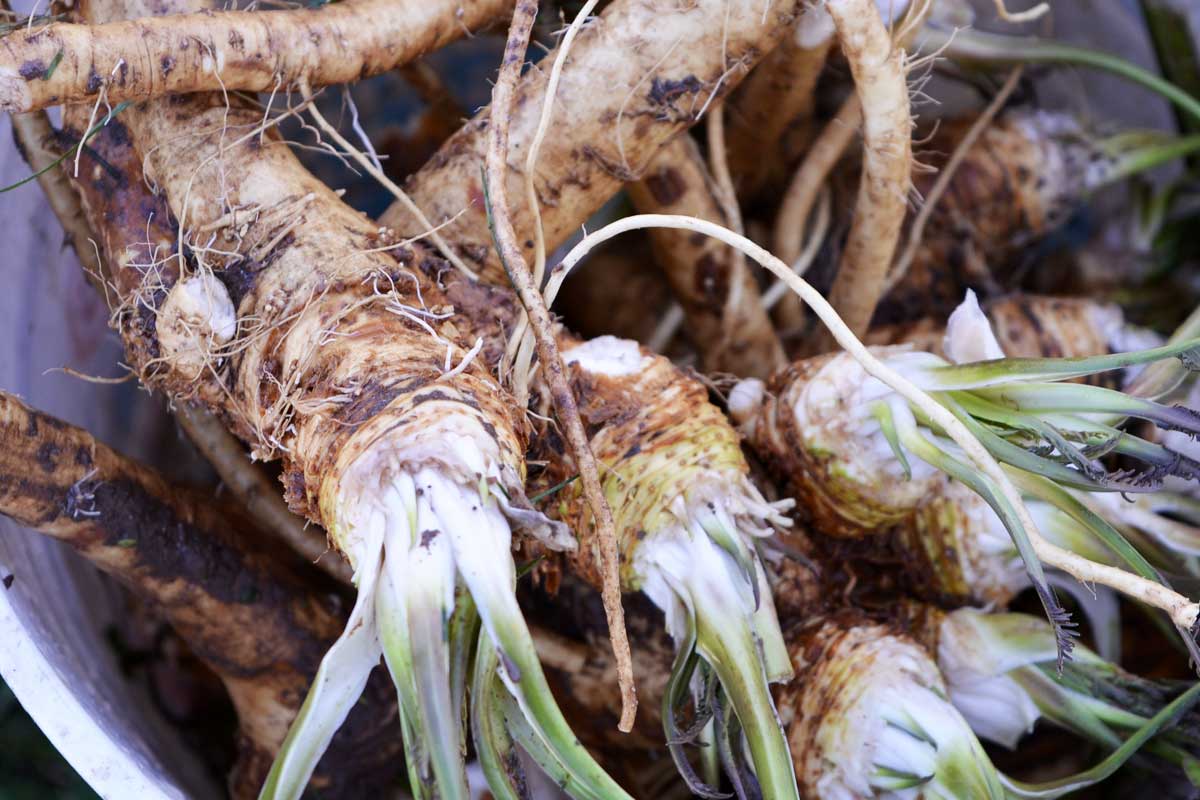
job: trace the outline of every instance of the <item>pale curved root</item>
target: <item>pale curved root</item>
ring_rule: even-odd
[[[836,114],[823,128],[789,183],[775,220],[772,241],[779,258],[787,263],[792,263],[801,255],[806,232],[806,225],[821,188],[859,130],[862,123],[862,108],[858,95],[851,95],[843,103]]]
[[[314,86],[349,82],[388,71],[499,19],[511,6],[512,0],[351,0],[314,9],[304,8],[274,11],[220,11],[123,20],[97,25],[55,23],[30,30],[22,29],[0,38],[0,110],[15,112],[91,100],[103,85],[110,103],[198,91],[271,91],[303,80]]]
[[[780,258],[787,263],[795,264],[804,251],[806,229],[813,206],[833,169],[860,130],[862,121],[861,104],[857,95],[852,95],[845,100],[837,113],[820,132],[790,182],[776,216],[773,231],[773,245]],[[784,327],[793,327],[803,322],[803,308],[798,298],[789,294],[780,299],[777,315]]]
[[[872,0],[831,0],[825,6],[833,18],[841,48],[850,65],[863,113],[863,171],[852,225],[829,299],[856,337],[865,333],[882,293],[907,210],[907,199],[911,184],[911,130],[912,124],[903,49],[894,43]]]

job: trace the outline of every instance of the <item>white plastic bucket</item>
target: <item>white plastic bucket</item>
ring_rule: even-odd
[[[120,620],[123,607],[116,586],[67,547],[0,517],[0,577],[13,576],[7,590],[0,583],[0,673],[31,717],[83,778],[104,798],[216,798],[225,793],[151,704],[148,693],[122,677],[111,644],[102,637],[106,627]],[[147,455],[150,442],[170,430],[157,403],[131,382],[116,386],[91,384],[49,369],[68,366],[89,374],[115,376],[122,353],[117,337],[107,328],[107,310],[84,278],[73,252],[63,246],[63,232],[35,182],[0,196],[3,247],[0,262],[0,388],[17,394],[33,405],[81,426],[128,454]],[[7,115],[0,123],[0,185],[8,185],[30,173],[13,146]]]

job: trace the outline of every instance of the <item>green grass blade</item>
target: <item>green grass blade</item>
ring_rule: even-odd
[[[999,35],[973,30],[957,30],[952,33],[929,26],[922,33],[923,48],[932,51],[945,48],[943,55],[956,60],[975,60],[990,63],[1014,63],[1018,64],[1041,63],[1070,64],[1095,68],[1117,74],[1166,98],[1193,117],[1200,120],[1200,101],[1161,77],[1130,62],[1108,53],[1038,38]]]
[[[717,789],[718,783],[714,780],[707,782],[701,779],[690,762],[684,749],[711,721],[711,711],[701,708],[698,701],[696,711],[700,727],[693,731],[680,731],[675,716],[685,704],[689,694],[689,684],[700,660],[696,652],[696,627],[694,615],[689,614],[682,637],[677,643],[677,651],[664,693],[662,704],[662,716],[665,741],[677,770],[691,792],[695,796],[712,800],[730,797]]]
[[[454,503],[443,503],[438,510],[453,541],[459,571],[474,600],[485,629],[498,652],[504,683],[517,699],[530,725],[544,745],[571,774],[573,783],[607,798],[627,798],[627,794],[603,769],[579,742],[558,707],[539,663],[533,641],[516,600],[515,591],[515,566],[512,559],[508,526],[494,498],[484,501],[463,495]]]
[[[748,743],[755,771],[764,796],[780,800],[799,797],[790,751],[772,701],[762,659],[750,629],[742,619],[730,619],[730,612],[712,597],[693,596],[697,626],[697,647],[702,656],[715,672],[722,688],[728,697]]]
[[[1141,486],[1112,479],[1098,481],[1057,461],[1033,453],[1007,440],[967,412],[958,401],[959,393],[940,393],[935,396],[943,406],[950,410],[987,449],[1000,462],[1047,478],[1062,486],[1093,492],[1142,492],[1151,491],[1151,487]]]
[[[1006,788],[1014,797],[1032,800],[1050,800],[1091,786],[1109,777],[1154,736],[1184,715],[1200,698],[1200,683],[1196,683],[1165,707],[1100,763],[1090,769],[1066,778],[1038,784],[1024,783],[1005,777]]]
[[[992,482],[983,475],[942,450],[918,432],[913,416],[906,406],[898,401],[889,405],[880,405],[879,412],[893,415],[900,442],[904,447],[918,457],[964,484],[981,496],[998,515],[1011,536],[1036,592],[1056,633],[1060,664],[1068,658],[1072,645],[1071,633],[1067,625],[1068,615],[1059,603],[1055,594],[1047,582],[1043,567],[1015,510]]]
[[[404,717],[415,736],[406,738],[406,754],[423,793],[444,800],[469,798],[461,727],[462,709],[456,706],[450,682],[450,653],[448,623],[451,614],[448,599],[453,597],[454,574],[452,555],[444,535],[437,535],[426,547],[416,546],[405,559],[403,552],[388,551],[381,595],[381,635],[385,658],[396,682]]]
[[[494,699],[501,705],[505,724],[509,733],[536,765],[568,795],[575,800],[611,800],[615,797],[627,797],[622,793],[614,794],[596,787],[593,783],[580,779],[576,772],[562,762],[531,723],[525,710],[501,680],[498,674],[493,672]]]
[[[504,697],[507,691],[497,678],[498,658],[490,640],[485,633],[479,632],[480,639],[472,671],[471,692],[471,709],[472,731],[477,756],[490,792],[496,800],[528,800],[528,793],[517,747],[507,728],[504,715]]]
[[[1089,357],[1057,358],[1006,358],[960,364],[926,367],[922,384],[931,390],[971,390],[1022,382],[1058,382],[1142,364],[1150,364],[1170,358],[1191,359],[1200,347],[1200,338],[1191,338],[1183,341],[1143,350]]]
[[[1017,384],[978,390],[978,394],[997,403],[1017,406],[1025,413],[1054,412],[1097,414],[1110,414],[1147,420],[1166,430],[1175,430],[1194,435],[1200,434],[1200,415],[1189,409],[1178,406],[1168,406],[1144,399],[1132,397],[1116,390],[1080,384],[1041,383],[1037,384]]]

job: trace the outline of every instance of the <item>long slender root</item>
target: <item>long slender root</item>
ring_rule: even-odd
[[[57,23],[28,30],[24,27],[0,39],[0,111],[27,111],[53,105],[92,101],[103,86],[110,103],[197,91],[273,91],[303,80],[314,86],[352,81],[392,69],[501,18],[511,5],[511,0],[354,0],[319,7],[272,11],[224,11],[122,20],[99,25]]]
[[[298,554],[341,582],[349,584],[353,573],[345,560],[331,548],[323,531],[305,525],[304,520],[289,510],[280,493],[279,486],[250,461],[242,445],[217,418],[203,410],[181,404],[176,409],[176,416],[185,433],[214,468],[224,483],[258,524],[286,543]]]
[[[579,415],[545,302],[533,279],[515,235],[507,200],[507,164],[512,98],[537,10],[537,0],[519,0],[507,43],[501,69],[493,91],[492,115],[486,161],[487,188],[492,226],[500,258],[529,318],[537,344],[541,368],[550,389],[552,401],[578,467],[588,502],[596,523],[603,576],[603,596],[623,699],[623,707],[619,727],[626,732],[632,728],[637,706],[628,638],[625,628],[621,594],[615,527],[600,481],[597,466]]]
[[[858,95],[852,95],[845,100],[839,110],[820,132],[789,184],[779,208],[774,226],[772,241],[779,258],[786,263],[794,263],[801,253],[810,214],[822,187],[835,166],[859,131],[862,123],[862,106]]]
[[[236,797],[255,793],[299,708],[299,702],[317,666],[315,656],[335,640],[344,623],[345,607],[300,561],[282,556],[244,514],[201,493],[171,485],[161,474],[106,447],[86,432],[25,406],[13,396],[0,392],[0,513],[64,542],[159,609],[185,642],[223,680],[238,713],[244,742],[233,781]],[[322,779],[381,785],[396,777],[397,733],[390,705],[362,706],[358,724],[339,740],[329,763],[336,770],[342,757],[355,752],[353,776],[322,775]],[[36,492],[24,476],[35,462],[40,465]],[[373,754],[364,762],[361,752]]]
[[[864,161],[863,171],[851,229],[829,299],[855,335],[865,333],[882,292],[904,221],[911,182],[911,119],[903,50],[892,40],[872,0],[832,0],[825,5],[833,19],[842,49],[850,65],[863,114]]]
[[[776,216],[772,239],[775,250],[786,263],[795,265],[802,255],[810,214],[829,175],[859,131],[862,123],[861,103],[857,95],[851,95],[817,136],[800,166],[789,183]],[[803,321],[803,305],[794,295],[788,294],[781,298],[777,313],[781,326],[787,329],[799,327]]]

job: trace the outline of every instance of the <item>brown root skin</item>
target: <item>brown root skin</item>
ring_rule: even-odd
[[[433,51],[502,17],[512,6],[511,0],[356,0],[319,7],[271,11],[213,11],[117,21],[101,25],[57,23],[26,30],[24,26],[0,39],[0,111],[22,112],[54,105],[93,101],[103,88],[110,103],[202,91],[234,90],[270,92],[306,80],[310,86],[345,83],[381,73]],[[175,9],[151,10],[146,13],[168,13]]]
[[[106,266],[92,242],[93,236],[82,209],[80,199],[70,184],[67,174],[63,171],[49,168],[68,146],[63,147],[61,138],[43,111],[26,114],[13,114],[10,118],[12,126],[14,143],[33,173],[41,173],[37,180],[60,223],[90,282],[103,293],[109,279],[105,270]]]
[[[968,152],[928,220],[921,243],[904,275],[882,302],[877,320],[884,323],[906,321],[926,316],[944,316],[960,302],[966,289],[974,289],[982,298],[999,293],[1012,284],[1030,244],[1063,223],[1080,198],[1082,176],[1070,174],[1061,167],[1072,151],[1069,145],[1049,134],[1037,135],[1042,123],[1052,128],[1071,124],[1065,115],[1018,111],[1005,114],[987,128]],[[940,168],[974,121],[969,118],[943,123],[924,149],[932,166]],[[915,183],[918,193],[927,193],[937,176],[921,174]],[[1077,173],[1085,167],[1078,162],[1070,168]]]
[[[82,430],[27,407],[11,395],[0,393],[0,512],[21,524],[63,541],[160,610],[186,643],[222,679],[237,709],[241,730],[240,762],[232,780],[237,798],[254,796],[299,707],[323,653],[342,630],[347,609],[337,592],[316,578],[311,569],[278,550],[240,511],[214,502],[210,495],[170,485],[160,474],[109,449]],[[356,766],[360,781],[386,783],[398,774],[399,739],[394,709],[386,703],[358,709],[355,720],[336,739],[320,781],[333,787],[348,758],[361,760],[364,749],[372,756]]]
[[[118,306],[122,293],[115,280],[119,280],[125,297],[136,292],[151,264],[175,246],[176,232],[168,210],[144,188],[140,161],[128,143],[127,130],[115,119],[90,141],[86,167],[77,180],[72,171],[51,169],[38,178],[89,278],[110,306]],[[243,449],[218,420],[203,410],[183,404],[177,410],[180,424],[258,525],[275,533],[301,555],[343,582],[349,582],[350,572],[344,561],[329,553],[323,532],[316,528],[306,528],[301,520],[289,511],[272,482],[248,460]],[[43,111],[14,116],[14,135],[28,164],[35,171],[49,167],[79,134],[79,128],[86,124],[79,106],[65,112],[66,123],[74,125],[75,134],[54,131]],[[163,298],[161,293],[112,308],[114,325],[128,334],[123,337],[132,361],[144,370],[154,356],[146,349],[156,347],[156,328],[144,314]],[[166,283],[174,277],[160,271],[171,267],[165,262],[156,266]],[[109,263],[117,265],[115,277]],[[95,219],[95,230],[88,222]],[[99,155],[103,165],[93,157]]]
[[[784,142],[792,138],[808,140],[815,106],[815,89],[833,42],[832,35],[808,42],[800,39],[800,27],[804,24],[802,15],[795,24],[796,29],[765,57],[733,94],[729,102],[729,160],[740,198],[749,199],[774,191],[782,191],[783,174],[790,163],[790,148]]]
[[[157,311],[178,279],[177,230],[165,201],[145,189],[140,157],[134,148],[123,120],[116,118],[90,139],[79,160],[78,178],[70,159],[63,162],[62,173],[77,194],[85,222],[105,265],[106,285],[98,287],[111,309],[110,325],[119,331],[125,346],[127,362],[148,386],[154,381],[187,385],[188,380],[172,373],[172,363],[162,360],[156,325]],[[79,141],[87,127],[88,109],[75,105],[64,110],[64,130],[57,136],[59,152],[64,152]],[[211,382],[199,381],[191,388],[202,395],[213,387]],[[90,244],[84,244],[82,253],[94,252]]]
[[[694,237],[684,231],[652,228],[649,233],[658,266],[667,276],[686,314],[688,334],[700,351],[705,372],[723,371],[742,377],[765,377],[784,364],[784,352],[762,304],[758,286],[745,261],[736,251],[709,237]],[[697,144],[686,134],[682,134],[661,149],[650,164],[641,180],[627,185],[630,197],[638,213],[685,214],[728,226]]]
[[[638,179],[660,147],[698,120],[701,110],[735,86],[750,66],[788,31],[799,4],[792,1],[771,4],[765,16],[758,0],[733,0],[726,27],[726,0],[704,0],[684,6],[665,0],[616,0],[596,19],[579,32],[561,76],[551,131],[540,151],[535,184],[540,203],[547,250],[554,250],[627,181]],[[488,110],[482,111],[445,145],[428,165],[410,179],[405,189],[435,226],[461,214],[441,232],[486,282],[504,284],[507,280],[493,247],[484,206],[480,172],[487,140]],[[510,128],[509,182],[514,228],[527,259],[534,251],[533,219],[523,191],[525,153],[539,122],[549,70],[529,70],[517,86]],[[408,236],[422,232],[403,208],[395,204],[381,218],[382,223]]]

